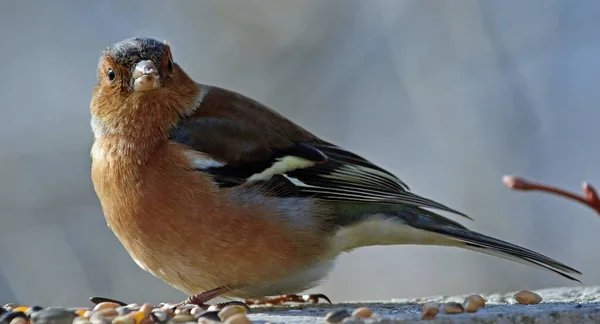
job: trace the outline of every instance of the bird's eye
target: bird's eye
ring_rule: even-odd
[[[110,82],[111,80],[111,82],[115,80],[116,76],[115,71],[111,68],[109,68],[108,71],[107,75],[109,80]]]
[[[173,63],[172,59],[169,59],[168,62],[168,67],[169,71],[173,71]]]

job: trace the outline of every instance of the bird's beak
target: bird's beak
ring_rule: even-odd
[[[151,60],[145,60],[137,63],[133,72],[133,90],[137,92],[140,91],[145,91],[160,88],[161,84],[160,76],[158,70],[154,64]]]

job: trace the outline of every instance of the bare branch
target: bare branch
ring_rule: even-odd
[[[594,210],[600,216],[600,198],[597,192],[590,183],[584,182],[582,186],[583,192],[583,196],[570,192],[560,188],[532,181],[519,177],[507,175],[502,178],[504,184],[511,189],[525,191],[540,191],[549,193],[569,199],[574,200],[586,205]]]

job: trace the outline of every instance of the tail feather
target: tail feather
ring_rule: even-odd
[[[568,274],[574,274],[581,275],[581,272],[558,261],[528,249],[488,236],[470,230],[461,225],[457,226],[452,223],[443,222],[443,217],[431,212],[425,211],[421,216],[406,223],[412,227],[438,234],[454,241],[463,243],[461,247],[482,253],[491,255],[551,271],[571,280],[579,282],[581,281]]]
[[[516,262],[530,266],[540,269],[550,271],[555,273],[565,278],[581,283],[581,281],[566,273],[562,271],[556,269],[538,261],[529,258],[523,257],[517,257],[511,254],[507,254],[506,252],[502,252],[481,246],[471,245],[470,244],[464,247],[465,248],[477,252]],[[580,274],[576,271],[574,272],[568,272],[571,273],[575,273]]]

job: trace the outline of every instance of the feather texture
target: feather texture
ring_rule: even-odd
[[[393,174],[356,154],[318,138],[254,100],[228,90],[212,87],[205,97],[201,106],[193,113],[183,119],[171,134],[171,140],[213,157],[215,164],[203,163],[199,170],[211,174],[219,187],[233,187],[255,183],[261,185],[272,182],[279,188],[287,187],[289,190],[269,190],[264,193],[280,195],[285,192],[291,196],[315,198],[330,201],[404,205],[431,208],[454,213],[469,218],[465,214],[434,201],[417,195],[409,191],[409,187]]]

